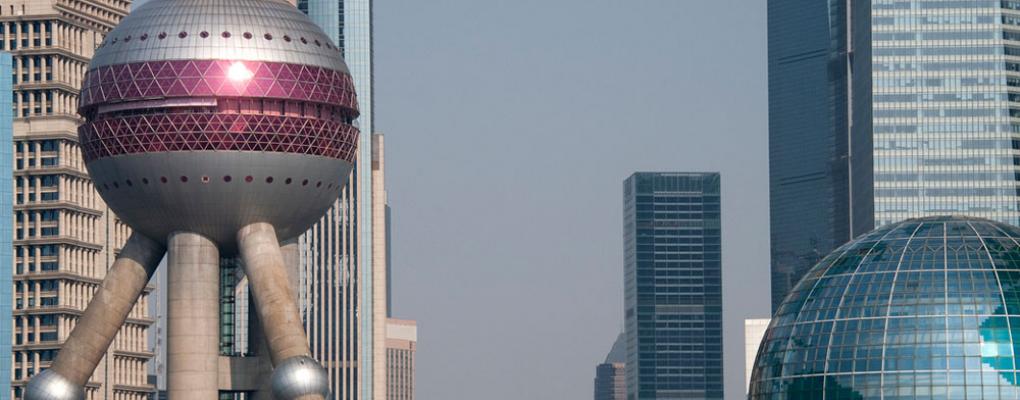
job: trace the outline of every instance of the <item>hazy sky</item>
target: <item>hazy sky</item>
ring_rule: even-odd
[[[768,314],[768,218],[765,0],[375,0],[376,102],[377,127],[387,135],[387,181],[393,213],[394,305],[395,316],[419,320],[418,397],[422,400],[591,400],[594,368],[605,357],[622,325],[622,180],[636,170],[715,171],[722,172],[726,398],[743,399],[743,319]]]

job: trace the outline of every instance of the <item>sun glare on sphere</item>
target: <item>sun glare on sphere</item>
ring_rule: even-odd
[[[254,76],[253,72],[248,69],[242,62],[234,62],[230,67],[228,71],[228,76],[230,80],[237,81],[241,81],[250,79]]]

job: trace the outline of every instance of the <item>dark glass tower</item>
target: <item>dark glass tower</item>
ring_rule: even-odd
[[[636,173],[624,182],[625,315],[627,395],[629,400],[662,399],[723,399],[722,318],[720,216],[720,177],[718,173]]]
[[[803,275],[824,255],[874,226],[871,123],[870,2],[846,0],[768,0],[769,128],[772,308],[773,312]]]

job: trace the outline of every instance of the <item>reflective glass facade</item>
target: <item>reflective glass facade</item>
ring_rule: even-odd
[[[0,338],[13,338],[13,306],[12,302],[13,296],[13,234],[12,230],[13,206],[12,180],[13,172],[13,88],[9,79],[0,79]],[[11,383],[12,349],[10,340],[0,340],[0,394],[11,394]],[[0,77],[12,76],[12,57],[10,53],[0,51]]]
[[[868,1],[826,0],[768,0],[769,134],[771,249],[771,279],[773,311],[802,276],[825,254],[873,227],[871,163],[871,136],[869,6]]]
[[[911,217],[945,214],[973,215],[1013,224],[1020,224],[1020,172],[1016,169],[1020,162],[1020,35],[1020,2],[1009,0],[872,0],[873,39],[875,200],[875,219],[878,226]]]
[[[756,358],[749,399],[1015,399],[1020,395],[1015,354],[1020,354],[1020,333],[1013,335],[1013,327],[1020,325],[1020,228],[988,220],[965,217],[931,217],[890,224],[845,245],[829,254],[799,282],[772,320]]]
[[[636,173],[624,182],[625,326],[627,399],[632,400],[659,399],[723,399],[720,195],[720,176],[716,173]]]
[[[327,33],[341,49],[354,81],[360,115],[353,123],[361,132],[355,168],[346,186],[340,189],[340,198],[321,221],[300,238],[299,249],[302,277],[302,310],[313,353],[329,370],[335,396],[339,399],[356,399],[371,400],[386,392],[373,390],[374,383],[385,377],[374,375],[383,360],[374,360],[378,350],[384,351],[384,339],[374,332],[378,320],[385,321],[384,315],[374,319],[374,298],[378,289],[372,284],[374,272],[372,254],[373,244],[372,173],[374,118],[372,0],[297,0],[297,7],[303,11]]]

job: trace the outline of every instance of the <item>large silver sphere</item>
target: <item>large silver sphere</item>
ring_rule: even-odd
[[[271,380],[271,389],[275,399],[280,400],[292,400],[311,395],[320,395],[327,399],[331,399],[328,376],[327,372],[312,358],[301,356],[288,359],[275,367]]]
[[[191,231],[215,240],[225,255],[235,252],[234,236],[239,228],[258,221],[273,224],[281,241],[293,239],[309,228],[336,199],[353,165],[358,133],[352,122],[358,115],[352,79],[338,48],[306,15],[284,0],[152,0],[135,10],[104,39],[91,63],[83,86],[79,111],[86,119],[79,131],[85,164],[101,196],[119,217],[138,232],[161,242],[173,231]]]
[[[81,387],[72,383],[63,377],[51,370],[45,370],[40,373],[31,379],[26,388],[24,400],[84,400],[85,394]]]

